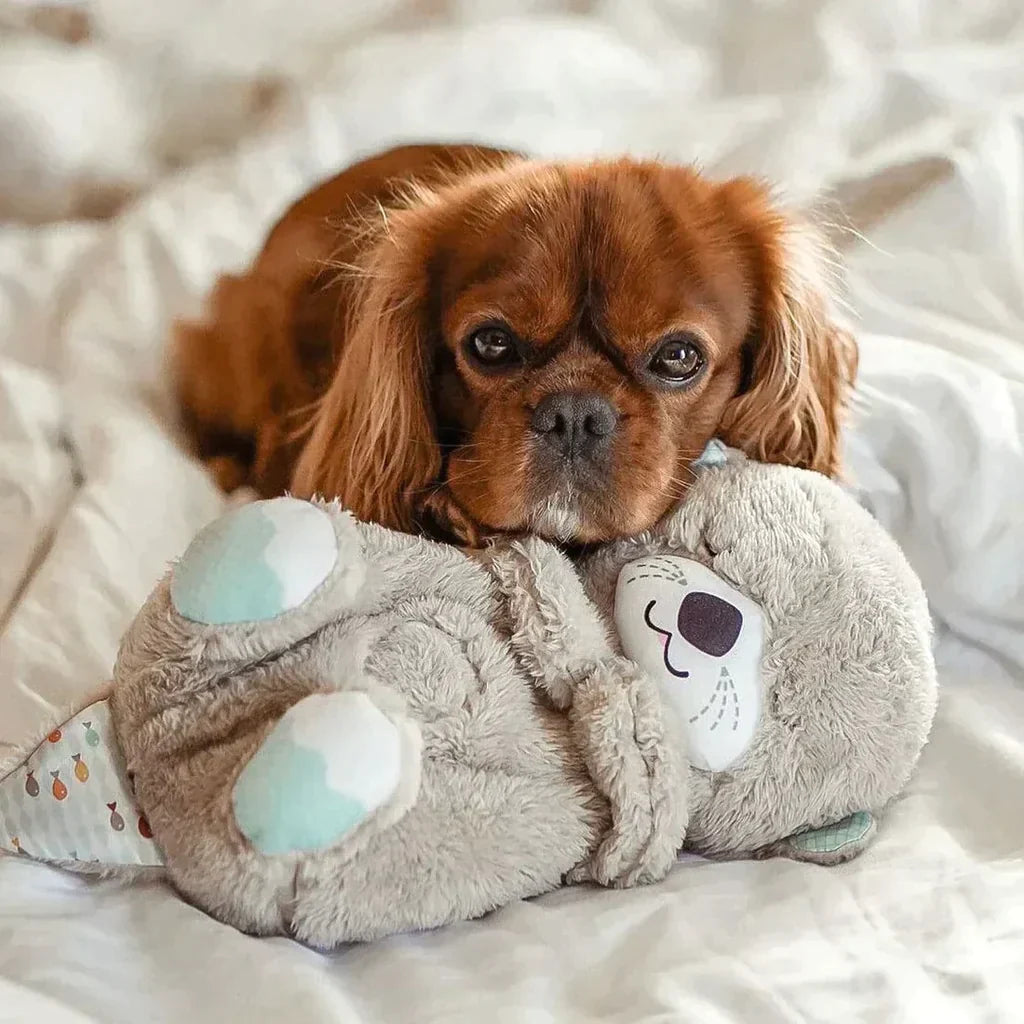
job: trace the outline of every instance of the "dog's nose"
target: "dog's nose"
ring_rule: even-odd
[[[566,459],[590,456],[600,449],[614,431],[618,418],[614,408],[608,400],[596,393],[563,392],[550,395],[540,402],[533,413],[531,424],[534,431]]]

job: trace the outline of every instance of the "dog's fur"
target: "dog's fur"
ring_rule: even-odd
[[[403,146],[356,164],[300,199],[278,222],[248,274],[222,277],[214,292],[207,322],[179,325],[175,354],[181,401],[201,453],[227,489],[248,483],[264,494],[335,495],[360,518],[473,543],[492,533],[531,531],[572,543],[594,542],[636,533],[662,517],[687,489],[691,463],[713,435],[759,459],[837,474],[841,415],[856,369],[856,344],[835,319],[827,255],[812,229],[777,206],[762,183],[744,178],[717,183],[688,168],[651,161],[548,162],[472,146]],[[544,443],[535,412],[546,397],[565,394],[593,396],[612,410],[613,429],[590,456],[566,459]],[[696,347],[703,367],[686,385],[668,384],[652,375],[650,359],[667,337]],[[513,345],[512,362],[497,369],[479,364],[471,340],[481,327],[500,329]]]

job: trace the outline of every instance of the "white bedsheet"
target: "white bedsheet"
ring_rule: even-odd
[[[823,205],[850,268],[850,297],[864,327],[859,404],[847,441],[855,485],[864,502],[894,532],[926,583],[937,622],[942,694],[933,738],[906,796],[884,817],[877,846],[852,865],[829,870],[780,861],[723,864],[684,861],[663,885],[625,893],[570,889],[449,929],[322,956],[286,941],[251,940],[209,920],[159,885],[92,883],[18,859],[0,858],[0,1021],[517,1021],[1021,1021],[1024,1003],[1024,18],[1018,0],[902,0],[898,3],[624,0],[516,5],[532,15],[494,24],[501,4],[450,3],[448,24],[424,34],[348,35],[319,7],[263,0],[260,19],[241,18],[228,2],[208,5],[208,25],[227,48],[250,45],[293,76],[285,111],[233,153],[164,178],[112,223],[0,230],[0,753],[107,676],[119,635],[163,567],[222,505],[218,493],[174,443],[162,357],[169,317],[192,310],[218,270],[245,264],[278,211],[301,190],[360,153],[402,138],[479,138],[556,154],[631,150],[700,161],[713,172],[765,172],[804,197],[826,188],[847,208],[850,224]],[[111,31],[137,41],[143,4],[98,3]],[[181,53],[196,43],[194,18],[156,23],[147,25]],[[417,5],[388,2],[376,21],[388,29],[416,24]],[[593,6],[591,21],[569,14]]]

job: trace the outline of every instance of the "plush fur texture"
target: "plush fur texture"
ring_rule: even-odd
[[[630,159],[559,163],[473,146],[406,146],[362,160],[306,195],[284,214],[248,273],[220,279],[204,321],[180,325],[174,354],[181,401],[202,455],[228,490],[248,482],[263,494],[335,495],[361,519],[475,545],[490,536],[526,531],[565,542],[592,543],[635,534],[665,515],[688,489],[692,462],[714,435],[764,461],[838,473],[840,423],[856,367],[856,344],[837,316],[832,258],[812,227],[752,178],[714,182],[691,168]],[[608,420],[601,441],[566,456],[551,441],[550,401],[569,398],[602,403]],[[692,374],[672,382],[655,372],[656,356],[667,343],[694,354]],[[474,344],[480,331],[505,339],[506,357],[483,362]]]
[[[891,537],[839,487],[818,475],[734,458],[727,466],[702,473],[691,498],[654,531],[604,547],[581,567],[588,590],[600,610],[610,612],[618,573],[626,563],[648,554],[680,554],[702,563],[760,605],[767,621],[761,684],[766,700],[754,744],[728,773],[692,772],[687,848],[710,855],[731,856],[753,852],[803,828],[815,828],[860,809],[877,810],[902,789],[928,736],[937,698],[929,611],[921,584]]]
[[[734,458],[700,474],[688,501],[649,533],[599,549],[577,569],[554,547],[536,539],[492,549],[475,559],[449,547],[358,522],[330,504],[340,555],[332,573],[305,603],[269,622],[210,627],[181,618],[170,602],[168,578],[160,583],[124,639],[115,672],[112,706],[138,798],[166,855],[169,876],[187,898],[235,927],[261,934],[287,934],[319,947],[444,924],[577,880],[625,886],[663,878],[681,846],[721,858],[786,853],[784,838],[859,810],[878,811],[902,790],[927,738],[937,697],[928,612],[922,588],[892,539],[839,488],[818,474]],[[701,562],[761,606],[766,624],[762,665],[763,709],[754,743],[730,770],[713,774],[688,767],[682,724],[655,682],[619,652],[609,628],[616,578],[624,565],[645,554],[679,554]],[[388,802],[334,846],[312,852],[263,856],[246,840],[232,814],[231,793],[239,774],[285,711],[311,693],[361,690],[401,729],[418,734],[421,752]]]
[[[160,585],[125,638],[115,673],[113,707],[140,801],[164,850],[171,879],[189,899],[244,931],[288,934],[319,947],[440,924],[553,888],[594,850],[607,829],[608,803],[588,776],[571,738],[570,718],[550,708],[516,664],[497,626],[504,618],[498,592],[487,570],[454,549],[356,522],[333,508],[341,555],[334,573],[307,604],[269,624],[211,627],[185,621],[172,609],[167,582]],[[318,853],[263,858],[246,843],[234,822],[230,797],[239,772],[286,709],[309,694],[342,688],[361,689],[395,722],[415,722],[422,739],[422,766],[416,765],[414,793],[404,792],[344,842]],[[605,675],[588,680],[594,692],[605,689],[609,705],[599,742],[627,745],[635,729],[619,676],[604,664]],[[619,802],[646,804],[649,781],[610,769]],[[615,849],[618,864],[627,845],[635,856],[646,837],[639,811],[626,818],[638,831]],[[625,662],[626,682],[650,686]],[[679,826],[670,846],[683,841]]]

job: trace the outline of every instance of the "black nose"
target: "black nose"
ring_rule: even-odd
[[[617,415],[611,403],[596,393],[563,392],[548,396],[539,403],[532,416],[532,427],[549,445],[565,458],[585,457],[594,454],[606,444],[617,423]]]

